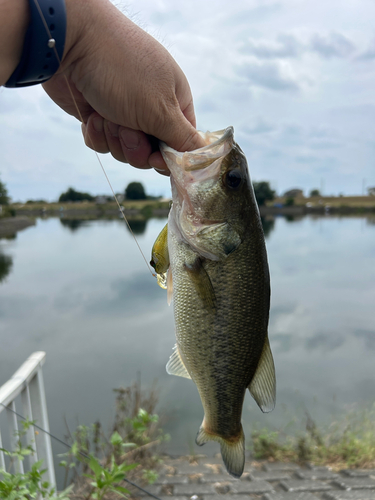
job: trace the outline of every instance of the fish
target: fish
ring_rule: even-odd
[[[268,328],[270,301],[270,278],[264,237],[259,213],[244,153],[234,140],[234,128],[229,127],[215,132],[199,132],[207,145],[191,152],[177,152],[162,142],[160,149],[171,174],[172,202],[167,223],[154,243],[151,264],[157,273],[160,286],[167,288],[168,302],[173,301],[176,339],[176,344],[166,367],[168,373],[190,379],[196,384],[204,411],[204,417],[195,442],[200,446],[211,440],[220,444],[222,458],[228,473],[237,478],[243,474],[245,459],[245,439],[241,421],[245,394],[247,388],[262,411],[269,412],[274,408],[276,396],[275,368],[268,337]]]

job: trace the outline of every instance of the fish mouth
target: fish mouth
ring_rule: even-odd
[[[207,145],[192,151],[179,152],[171,148],[163,142],[160,143],[160,150],[165,160],[173,175],[178,175],[176,167],[180,170],[187,172],[191,172],[204,169],[220,158],[227,155],[234,146],[234,128],[231,126],[224,129],[213,132],[207,132],[197,131]]]

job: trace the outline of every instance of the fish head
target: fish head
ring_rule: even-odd
[[[219,260],[235,250],[243,239],[246,228],[244,221],[249,207],[256,206],[245,157],[241,149],[234,141],[234,132],[232,126],[227,129],[215,132],[199,133],[206,142],[206,146],[190,152],[178,152],[162,143],[161,152],[171,173],[171,180],[173,204],[171,212],[174,225],[181,238],[202,256],[214,260]]]

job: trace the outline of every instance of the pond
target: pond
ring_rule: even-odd
[[[61,437],[67,434],[65,420],[73,431],[77,424],[90,424],[98,420],[108,428],[114,413],[114,388],[130,385],[139,376],[143,387],[150,387],[156,378],[159,390],[159,411],[168,417],[164,428],[172,437],[165,450],[172,454],[185,454],[193,450],[210,454],[219,450],[215,443],[199,449],[193,442],[203,416],[198,394],[192,381],[167,375],[165,367],[175,342],[172,309],[167,305],[166,292],[158,287],[122,220],[73,221],[51,218],[38,220],[37,225],[18,233],[16,239],[0,240],[0,385],[5,382],[33,351],[42,350],[47,352],[44,376],[51,431]],[[375,294],[375,219],[368,217],[327,217],[288,219],[281,217],[264,221],[271,276],[272,294],[269,334],[277,372],[277,407],[271,414],[262,414],[248,393],[243,410],[244,427],[248,443],[252,427],[284,428],[293,419],[300,428],[306,424],[306,410],[316,422],[329,422],[355,405],[367,405],[375,400],[375,325],[374,316]],[[151,219],[144,223],[133,224],[139,242],[148,260],[153,241],[165,223],[165,219]],[[55,452],[66,451],[54,444]]]

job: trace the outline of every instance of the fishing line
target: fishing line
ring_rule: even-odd
[[[70,445],[48,431],[42,428],[35,423],[29,422],[35,428],[48,435],[56,441],[68,448],[71,449]],[[158,500],[162,500],[157,496],[155,495],[133,482],[129,480],[124,476],[123,480],[128,483],[142,491],[148,495]],[[0,403],[5,409],[11,412],[25,421],[29,420],[14,410],[10,408],[2,403]],[[90,461],[90,456],[81,451],[77,451],[81,456]]]
[[[106,172],[97,152],[95,151],[93,142],[88,131],[87,132],[87,137],[89,141],[89,145],[94,152],[102,170],[111,190],[120,212],[144,260],[149,271],[153,277],[156,277],[156,274],[154,274],[142,250],[134,233],[131,228],[129,223],[124,213],[123,208],[120,204],[117,198],[111,183]],[[47,33],[49,37],[49,47],[52,48],[60,65],[61,61],[57,52],[55,44],[55,41],[52,36],[46,21],[39,5],[38,0],[33,0],[35,4],[40,16]],[[72,99],[72,101],[75,107],[81,123],[84,123],[83,118],[75,98],[74,97],[71,87],[65,74],[63,74],[67,87]]]

